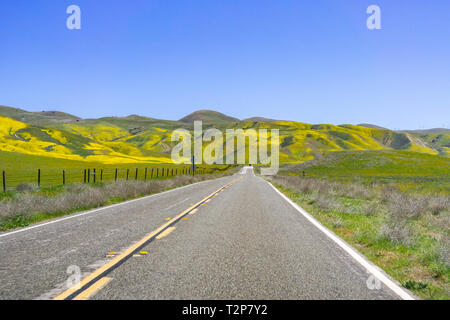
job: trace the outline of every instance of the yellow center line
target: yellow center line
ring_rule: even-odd
[[[107,277],[103,277],[87,289],[76,296],[73,300],[86,300],[93,296],[94,295],[100,290],[108,284],[112,279],[112,278]]]
[[[227,188],[236,182],[242,179],[242,176],[232,181],[190,207],[169,221],[158,228],[118,255],[105,264],[94,271],[83,279],[82,279],[80,283],[70,288],[63,292],[59,295],[54,298],[54,300],[63,300],[69,297],[74,294],[82,288],[87,285],[98,277],[112,268],[123,260],[127,258],[133,254],[133,252],[137,250],[147,242],[168,228],[174,223],[179,220],[191,211],[219,192],[220,192]],[[89,290],[90,287],[82,291]]]
[[[170,234],[170,233],[176,229],[176,227],[170,227],[168,228],[157,236],[156,239],[158,239],[158,240],[163,238]]]

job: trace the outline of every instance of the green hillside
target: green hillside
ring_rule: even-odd
[[[303,171],[307,177],[325,178],[337,181],[346,182],[353,182],[358,181],[370,186],[374,183],[380,184],[394,184],[405,190],[424,192],[443,193],[448,195],[450,191],[450,158],[415,152],[391,150],[381,150],[377,151],[350,151],[330,153],[318,159],[299,164],[288,164],[283,166],[280,170],[280,174],[299,175],[303,175]]]
[[[434,129],[436,130],[418,131],[410,131],[409,133],[419,138],[438,151],[439,151],[440,155],[446,156],[450,156],[450,129]]]
[[[242,121],[217,112],[204,110],[196,112],[178,121],[161,120],[134,115],[126,117],[106,117],[98,119],[82,119],[65,113],[53,111],[41,112],[29,112],[16,108],[0,107],[0,151],[79,161],[95,162],[109,164],[136,163],[169,163],[172,149],[176,143],[171,142],[171,133],[178,128],[193,130],[193,120],[200,120],[204,121],[204,129],[215,127],[224,132],[227,129],[280,129],[280,163],[297,163],[315,159],[331,152],[346,151],[394,150],[415,152],[425,154],[448,156],[449,132],[420,134],[406,132],[402,133],[380,128],[373,128],[351,125],[338,125],[321,124],[317,125],[288,121]]]

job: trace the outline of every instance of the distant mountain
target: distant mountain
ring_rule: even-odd
[[[210,110],[200,110],[192,113],[179,120],[180,122],[189,123],[200,120],[206,123],[223,122],[240,122],[240,120],[236,118],[228,116],[219,112]]]
[[[248,118],[241,121],[245,121],[262,122],[270,122],[275,121],[277,120],[261,117],[250,117],[252,118]]]
[[[359,126],[375,129],[383,129],[388,130],[388,129],[383,127],[372,124],[362,123],[363,124],[358,124],[358,126]]]
[[[32,112],[26,111],[22,109],[4,106],[0,106],[0,114],[11,118],[16,120],[35,125],[44,125],[48,123],[55,122],[75,122],[81,118],[70,114],[58,111],[50,111]]]
[[[430,128],[432,129],[427,129],[409,130],[403,130],[397,132],[414,133],[435,133],[446,132],[450,132],[450,129],[444,128]]]

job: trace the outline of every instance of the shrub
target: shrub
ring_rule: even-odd
[[[22,183],[22,184],[17,185],[16,187],[16,191],[21,192],[32,192],[34,189],[31,185]]]
[[[443,238],[439,240],[438,245],[438,250],[439,258],[445,263],[449,266],[450,266],[450,237],[448,236],[444,236]]]
[[[391,214],[390,214],[387,219],[382,228],[381,233],[382,235],[391,241],[398,244],[412,244],[412,236],[410,228],[407,220],[403,219],[403,220]]]
[[[377,215],[381,210],[381,206],[380,202],[376,200],[371,200],[373,201],[367,201],[362,204],[360,209],[361,213],[365,214],[366,215]]]
[[[445,211],[449,211],[450,205],[450,201],[449,197],[439,196],[431,196],[429,199],[428,208],[430,212],[434,215],[437,215]]]
[[[399,193],[392,194],[390,202],[388,203],[388,207],[391,213],[396,216],[400,219],[415,219],[419,217],[428,211],[428,203],[427,198],[423,196],[409,195]]]

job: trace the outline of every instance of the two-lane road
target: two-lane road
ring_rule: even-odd
[[[376,274],[383,280],[378,287],[372,274],[379,271],[365,260],[346,249],[299,211],[267,182],[254,175],[251,168],[245,168],[239,175],[208,181],[122,204],[69,217],[16,232],[0,234],[0,299],[26,299],[62,297],[100,299],[391,299],[408,298],[408,294],[383,274]],[[90,275],[93,280],[74,293],[66,291],[67,270],[68,266],[78,266],[85,277]],[[116,256],[104,257],[108,252],[117,252]]]

